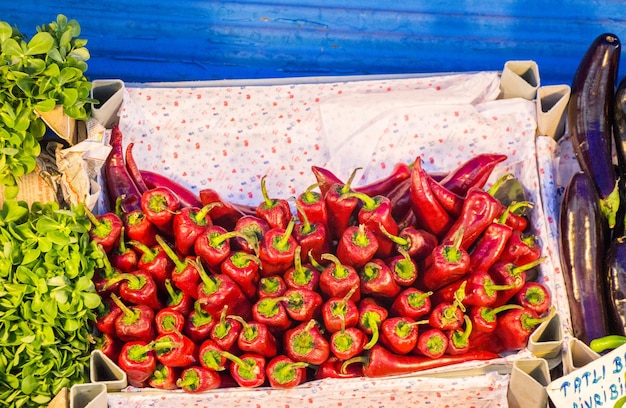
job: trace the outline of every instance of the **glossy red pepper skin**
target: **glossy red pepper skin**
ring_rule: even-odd
[[[510,226],[497,222],[493,222],[487,227],[482,235],[478,240],[470,255],[470,270],[473,272],[487,272],[491,267],[495,263],[500,259],[501,255],[505,249],[513,230]]]
[[[411,176],[410,193],[410,201],[412,210],[415,214],[418,222],[423,228],[440,238],[446,234],[454,222],[453,219],[437,200],[432,191],[427,179],[430,177],[422,167],[421,160],[418,156],[414,163]]]
[[[356,327],[349,327],[339,331],[333,332],[329,339],[330,351],[336,357],[342,360],[346,360],[356,356],[362,353],[367,342],[367,338],[364,332],[360,329]]]
[[[380,327],[383,321],[385,321],[388,317],[388,311],[386,307],[382,305],[373,298],[369,297],[361,300],[358,305],[358,309],[359,317],[357,326],[367,335],[372,335],[368,342],[364,345],[364,349],[368,350],[374,346],[378,342],[380,335]]]
[[[95,215],[85,207],[85,213],[91,221],[91,227],[89,231],[89,235],[91,240],[101,245],[107,254],[111,253],[118,244],[120,239],[123,226],[123,221],[116,213],[111,211],[100,215]]]
[[[292,233],[295,225],[293,220],[288,223],[287,229],[277,228],[273,228],[265,234],[260,243],[259,256],[261,260],[262,264],[261,272],[262,276],[281,275],[294,264],[295,251],[298,244]]]
[[[118,275],[109,282],[111,283],[117,280],[120,281],[119,291],[121,298],[127,302],[137,305],[146,305],[156,312],[164,307],[159,297],[159,293],[157,285],[150,273],[139,270],[132,273],[126,273]]]
[[[193,310],[189,312],[186,318],[184,327],[182,332],[196,342],[199,343],[209,338],[214,326],[216,325],[217,320],[210,314],[205,311],[200,303],[196,301],[193,305]]]
[[[209,209],[209,217],[213,220],[216,225],[219,225],[228,230],[232,230],[240,219],[245,216],[252,216],[255,212],[255,207],[248,207],[232,203],[222,198],[220,194],[216,190],[209,188],[204,188],[199,191],[199,197],[203,207],[210,204],[217,204]]]
[[[166,187],[158,186],[143,193],[141,199],[141,208],[147,218],[158,230],[167,235],[171,235],[172,229],[173,216],[180,208],[180,200],[172,190]]]
[[[194,244],[194,253],[201,258],[204,264],[208,266],[209,269],[216,272],[219,271],[220,264],[231,254],[231,248],[230,239],[236,235],[232,232],[229,232],[221,226],[213,225],[206,228],[196,240]]]
[[[419,334],[418,341],[414,350],[414,354],[422,355],[432,359],[437,359],[442,357],[445,353],[448,347],[449,338],[442,330],[435,328],[430,328]]]
[[[256,295],[258,283],[260,279],[260,273],[259,269],[261,265],[261,261],[257,257],[242,251],[234,251],[221,263],[220,268],[221,273],[230,277],[240,287],[242,291],[249,300],[253,300]]]
[[[427,258],[421,279],[423,280],[424,286],[430,290],[436,290],[458,280],[467,274],[470,269],[470,255],[462,246],[462,241],[464,238],[463,230],[459,230],[458,234],[452,237],[452,241],[444,241],[434,249],[430,257]]]
[[[251,303],[240,288],[228,275],[222,274],[216,274],[208,275],[200,263],[197,263],[197,268],[201,278],[201,282],[197,289],[197,301],[202,305],[203,309],[216,318],[220,316],[224,306],[228,306],[231,314],[238,315],[246,319],[250,318]]]
[[[546,258],[541,256],[539,259],[529,263],[521,265],[501,261],[497,262],[490,268],[489,273],[497,284],[511,286],[511,288],[507,290],[498,291],[497,299],[492,306],[496,307],[508,303],[512,298],[522,287],[527,280],[527,271],[536,267]]]
[[[139,251],[140,255],[137,265],[138,269],[149,273],[160,288],[163,288],[165,280],[171,278],[172,272],[174,265],[173,261],[171,260],[161,244],[157,244],[152,247],[148,247],[137,241],[129,241],[129,244]]]
[[[287,286],[283,278],[279,275],[273,275],[275,276],[262,277],[259,282],[257,293],[259,299],[267,297],[278,297],[283,295],[287,289]]]
[[[179,379],[177,382],[177,386],[184,391],[188,393],[199,393],[220,388],[222,381],[222,377],[216,372],[200,366],[192,366],[184,369],[181,374]]]
[[[326,300],[322,306],[321,311],[323,321],[326,331],[332,333],[340,331],[344,328],[354,327],[358,324],[359,318],[359,310],[355,301],[351,300],[350,296],[351,292],[342,297],[332,297]]]
[[[322,334],[318,325],[314,319],[308,322],[302,322],[297,326],[286,331],[284,337],[283,346],[287,356],[296,361],[300,361],[315,365],[320,365],[330,357],[330,346],[327,340]]]
[[[433,195],[437,201],[449,215],[455,218],[459,216],[462,210],[464,198],[449,190],[429,176],[426,179]]]
[[[121,272],[131,272],[137,270],[139,257],[136,250],[126,245],[126,240],[125,227],[122,226],[121,231],[120,238],[116,247],[108,254],[111,265]]]
[[[268,233],[271,228],[266,221],[253,215],[247,215],[240,218],[235,225],[234,230],[241,234],[243,236],[238,236],[234,238],[235,244],[236,247],[245,252],[254,254],[258,254],[260,242],[264,235]]]
[[[552,299],[551,293],[546,285],[539,282],[527,281],[513,297],[513,302],[521,306],[534,311],[538,315],[542,315],[548,311],[552,303],[551,299]]]
[[[158,335],[154,342],[154,347],[157,359],[160,363],[170,367],[177,367],[181,368],[190,366],[196,364],[198,360],[198,347],[196,343],[188,337],[178,332]]]
[[[359,271],[360,283],[360,288],[361,294],[389,299],[393,299],[400,293],[401,288],[396,282],[392,272],[385,262],[379,259],[373,259],[363,266]]]
[[[160,186],[169,188],[170,190],[174,192],[179,199],[182,207],[202,207],[203,204],[197,195],[185,186],[169,177],[162,174],[147,170],[139,170],[142,179],[148,189],[152,189]]]
[[[278,333],[283,332],[292,326],[292,322],[288,315],[287,310],[284,304],[288,299],[284,296],[279,297],[268,297],[262,298],[253,304],[251,309],[252,319],[260,323],[266,324],[272,333]]]
[[[177,332],[182,332],[185,324],[185,316],[179,312],[172,309],[166,307],[156,312],[155,319],[155,324],[156,330],[158,334],[165,334]]]
[[[298,217],[301,220],[307,219],[311,223],[319,223],[324,225],[328,225],[328,212],[323,193],[319,193],[313,190],[319,184],[316,184],[309,187],[302,193],[296,197],[296,205]]]
[[[431,302],[430,297],[433,292],[424,292],[414,287],[408,287],[401,292],[398,296],[396,296],[389,310],[391,316],[402,316],[411,318],[416,320],[428,314],[431,309]]]
[[[153,388],[161,390],[175,390],[179,388],[176,382],[180,376],[181,372],[180,368],[176,367],[169,367],[159,363],[157,363],[157,366],[148,382],[148,385]]]
[[[342,372],[343,360],[331,355],[328,359],[316,368],[314,376],[314,380],[318,380],[328,378],[355,378],[363,376],[362,369],[362,364],[351,364]]]
[[[362,204],[357,214],[357,219],[359,223],[369,230],[373,232],[376,237],[378,244],[378,248],[375,256],[381,258],[386,258],[391,256],[395,244],[387,238],[387,234],[396,235],[399,230],[397,222],[393,219],[391,211],[392,207],[391,201],[387,197],[379,195],[371,197],[362,193],[352,193],[345,196],[354,196],[360,199]]]
[[[145,305],[134,305],[126,306],[116,295],[111,295],[112,298],[121,309],[124,312],[115,319],[115,334],[122,341],[126,342],[139,340],[148,343],[154,339],[156,332],[154,321],[155,313],[153,309]]]
[[[336,248],[336,255],[343,264],[356,268],[360,268],[376,256],[379,248],[379,240],[374,232],[368,228],[363,224],[349,226],[344,229]]]
[[[106,186],[110,209],[114,209],[116,205],[116,201],[118,197],[123,197],[121,203],[121,207],[125,213],[141,209],[141,193],[128,172],[126,166],[122,144],[124,136],[117,125],[112,128],[109,143],[112,149],[106,159],[104,168],[106,181]]]
[[[492,306],[496,303],[501,292],[505,292],[513,288],[514,289],[520,287],[516,284],[512,286],[507,284],[501,285],[497,284],[490,274],[485,271],[476,271],[471,273],[465,277],[438,290],[434,293],[431,300],[435,303],[444,302],[453,302],[456,294],[462,285],[464,285],[464,296],[462,300],[463,304],[467,306]]]
[[[464,314],[460,307],[455,303],[446,302],[442,302],[433,307],[428,319],[429,320],[429,324],[432,328],[436,328],[444,331],[449,330],[456,330],[460,328],[464,320]]]
[[[380,330],[380,337],[383,345],[396,354],[408,354],[412,352],[417,345],[419,331],[417,323],[412,319],[405,317],[391,317],[382,322]]]
[[[230,360],[223,356],[223,351],[212,339],[207,339],[202,341],[198,349],[199,364],[204,367],[214,371],[225,371]]]
[[[464,198],[470,188],[483,188],[497,165],[507,159],[507,155],[494,153],[480,153],[474,155],[469,159],[461,164],[439,182],[449,190]]]
[[[276,356],[278,353],[278,342],[276,338],[271,332],[266,324],[254,321],[246,322],[238,317],[231,316],[242,323],[242,329],[239,335],[237,343],[240,350],[245,353],[253,353],[270,358]]]
[[[390,199],[392,206],[391,212],[394,219],[400,223],[400,220],[404,218],[408,214],[412,214],[410,193],[411,177],[400,182],[391,190],[385,196]]]
[[[193,308],[194,299],[186,293],[179,289],[174,287],[171,279],[167,279],[164,285],[165,289],[164,293],[165,299],[164,303],[167,308],[174,310],[180,313],[184,316],[186,316],[190,313]]]
[[[527,346],[528,339],[534,330],[543,320],[534,311],[527,309],[512,309],[504,313],[498,317],[497,322],[496,334],[503,344],[504,349],[513,351],[522,349]]]
[[[290,205],[286,199],[270,198],[267,193],[265,179],[266,181],[266,176],[261,177],[261,189],[263,197],[263,201],[256,207],[256,216],[266,221],[271,228],[282,229],[286,229],[292,217]]]
[[[149,189],[145,182],[132,152],[134,147],[134,143],[132,142],[127,145],[125,152],[125,165],[128,173],[140,192],[142,194]]]
[[[287,300],[285,306],[287,313],[292,320],[299,322],[308,321],[312,319],[317,319],[321,317],[321,310],[324,300],[319,292],[305,288],[299,287],[297,288],[290,288],[285,291],[284,296]]]
[[[96,312],[96,320],[93,322],[94,326],[99,332],[113,336],[115,335],[115,321],[123,312],[121,308],[109,297],[104,297]]]
[[[172,232],[175,238],[175,248],[181,255],[186,256],[192,254],[195,242],[205,229],[213,223],[208,213],[212,205],[208,205],[201,208],[197,207],[183,207],[174,214],[172,222]]]
[[[518,264],[519,265],[529,263],[538,259],[541,257],[541,248],[535,235],[530,235],[514,229],[505,248],[500,257],[500,260]]]
[[[237,360],[232,362],[229,367],[230,374],[240,387],[247,388],[254,388],[262,386],[266,381],[266,358],[262,356],[252,353],[244,353],[237,358]]]
[[[155,237],[157,233],[156,228],[146,217],[141,209],[138,209],[125,213],[123,218],[125,231],[128,240],[140,242],[149,247],[155,245],[156,241]]]
[[[344,264],[331,254],[325,254],[323,258],[333,262],[321,272],[319,284],[320,290],[326,298],[337,297],[342,297],[352,291],[351,300],[358,302],[361,296],[360,291],[360,279],[358,273],[354,267]]]
[[[280,355],[273,358],[267,363],[266,370],[266,374],[270,387],[277,389],[287,389],[296,387],[307,380],[307,363],[296,362],[284,355]]]
[[[324,198],[328,212],[328,225],[330,232],[331,238],[338,239],[342,236],[346,228],[350,225],[353,215],[358,207],[359,201],[356,197],[346,197],[346,194],[353,192],[350,186],[356,172],[353,172],[349,180],[346,184],[337,183],[332,185],[326,193]]]
[[[301,259],[301,247],[297,247],[294,257],[294,266],[290,268],[283,274],[283,278],[288,288],[298,288],[307,289],[313,291],[317,291],[319,287],[319,283],[321,272],[308,263],[302,264]]]
[[[238,321],[232,318],[228,318],[226,314],[228,308],[226,308],[220,316],[220,320],[215,324],[211,330],[209,338],[217,344],[222,350],[236,354],[240,352],[237,345],[238,338],[240,333],[243,328],[242,324]]]
[[[422,260],[432,253],[434,249],[439,243],[437,237],[433,234],[423,229],[419,229],[412,226],[408,226],[399,231],[398,235],[390,238],[394,242],[396,252],[403,250],[413,259],[417,261]]]
[[[321,262],[321,255],[330,251],[329,236],[330,236],[326,225],[319,222],[311,222],[306,218],[301,218],[301,222],[295,225],[293,233],[294,238],[301,248],[301,253],[303,254],[312,256],[317,262]]]
[[[484,333],[493,333],[497,326],[497,314],[515,308],[521,308],[521,306],[512,304],[508,304],[496,308],[492,308],[488,306],[478,306],[470,307],[467,313],[467,315],[471,320],[473,326],[473,330],[470,336],[471,341],[472,340]]]
[[[141,341],[128,341],[123,345],[117,362],[119,367],[126,373],[129,385],[136,387],[141,388],[146,386],[156,368],[157,364],[156,354],[149,346],[149,342]]]

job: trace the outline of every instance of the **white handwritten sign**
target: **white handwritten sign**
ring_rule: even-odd
[[[551,382],[546,389],[555,406],[561,408],[587,408],[610,407],[621,407],[626,400],[626,344],[572,372]]]

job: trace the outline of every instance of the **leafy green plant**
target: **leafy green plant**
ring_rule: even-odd
[[[59,14],[54,22],[37,27],[37,32],[30,38],[8,23],[0,20],[0,185],[5,186],[5,196],[12,199],[18,194],[17,182],[21,176],[35,170],[36,159],[40,152],[39,142],[45,133],[45,124],[39,116],[37,112],[49,112],[58,105],[62,106],[65,114],[74,119],[87,120],[90,103],[97,102],[90,98],[91,83],[84,75],[88,67],[86,61],[91,57],[86,47],[87,40],[78,38],[80,34],[80,25],[76,20],[68,20],[65,15]]]
[[[92,335],[91,323],[101,302],[92,280],[97,267],[103,267],[103,253],[89,237],[90,223],[81,204],[70,210],[62,210],[57,203],[35,203],[29,208],[27,204],[7,199],[0,210],[0,406],[13,408],[26,407],[45,407],[62,388],[87,382]]]

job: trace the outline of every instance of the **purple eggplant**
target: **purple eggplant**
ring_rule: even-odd
[[[620,82],[615,92],[614,98],[613,117],[613,133],[616,150],[616,154],[618,161],[619,177],[622,179],[626,179],[626,76]]]
[[[606,255],[606,265],[607,269],[606,280],[606,288],[607,304],[611,334],[626,335],[626,236],[621,236],[612,240]]]
[[[605,287],[605,256],[609,237],[607,220],[600,214],[598,194],[590,178],[583,172],[577,172],[570,180],[565,190],[561,207],[559,223],[559,243],[563,274],[571,317],[571,328],[574,336],[588,345],[591,340],[610,334]]]
[[[573,79],[567,117],[570,136],[575,154],[582,170],[589,175],[598,193],[601,211],[607,218],[610,227],[614,227],[619,200],[618,184],[612,158],[612,147],[613,141],[612,126],[614,106],[613,102],[617,77],[621,47],[619,38],[615,34],[606,33],[596,37],[581,60]]]

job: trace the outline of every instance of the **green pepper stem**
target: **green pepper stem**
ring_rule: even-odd
[[[334,254],[328,253],[322,254],[322,259],[330,261],[335,265],[335,271],[334,276],[338,278],[342,278],[347,276],[348,274],[348,270]]]
[[[226,241],[232,238],[241,238],[247,241],[248,243],[253,245],[250,240],[249,236],[241,232],[235,230],[233,231],[229,231],[225,233],[217,235],[209,234],[208,237],[210,246],[214,248],[218,247],[220,245]]]
[[[522,326],[525,328],[533,328],[542,323],[549,320],[553,317],[555,313],[555,309],[554,305],[552,305],[549,312],[546,316],[538,318],[533,318],[528,314],[524,314],[521,319]]]
[[[372,336],[370,340],[364,345],[364,349],[367,350],[371,349],[378,341],[379,339],[379,322],[374,319],[368,314],[367,318],[368,322],[368,326],[372,331]]]
[[[321,272],[322,271],[326,268],[318,262],[317,261],[312,254],[313,252],[313,250],[309,250],[308,255],[309,262],[310,262],[313,267],[317,270]],[[323,259],[323,254],[322,257]]]
[[[259,265],[261,265],[261,261],[258,256],[246,252],[238,251],[231,254],[230,259],[234,266],[239,267],[237,268],[242,268],[246,266],[251,262],[255,262]]]
[[[308,217],[300,205],[296,203],[295,205],[299,216],[303,225],[302,226],[302,233],[306,235],[310,234],[311,233],[313,229]]]
[[[254,364],[249,364],[239,357],[227,351],[222,351],[221,354],[224,357],[238,365],[241,368],[250,370],[253,368]]]
[[[102,245],[98,243],[98,248],[101,254],[103,255],[101,259],[103,263],[104,267],[104,276],[107,280],[113,278],[116,274],[118,271],[115,270],[112,265]]]
[[[451,338],[454,343],[455,347],[460,348],[465,347],[467,344],[473,328],[472,321],[466,314],[464,317],[466,327],[464,331],[460,332],[459,330],[455,330]]]
[[[364,193],[356,192],[349,192],[342,194],[341,199],[350,198],[352,197],[359,199],[363,204],[363,209],[370,211],[374,210],[381,204],[377,200]]]
[[[180,258],[161,236],[157,234],[155,237],[157,242],[166,254],[173,262],[177,271],[181,271],[185,269],[188,264],[186,261],[182,261]],[[156,251],[154,251],[145,245],[139,242],[139,244],[144,246],[147,250],[151,251],[151,257],[153,260],[156,256]],[[130,244],[134,246],[134,241],[130,241]],[[142,247],[137,249],[142,250]],[[141,256],[145,256],[145,253]]]
[[[264,201],[264,202],[266,209],[270,209],[274,207],[276,202],[272,200],[268,195],[266,187],[266,175],[264,175],[261,179],[261,190]]]
[[[200,224],[201,221],[205,220],[211,210],[216,207],[221,206],[223,206],[221,202],[217,201],[217,202],[210,203],[204,206],[198,211],[194,214],[192,219],[196,224]]]
[[[247,321],[240,316],[238,315],[228,315],[225,317],[236,321],[237,321],[242,324],[242,330],[244,331],[250,329],[251,326],[250,325]]]
[[[116,216],[117,214],[120,219],[123,219],[124,213],[122,207],[122,203],[125,198],[126,198],[126,194],[122,194],[116,198],[115,206],[115,210]]]
[[[522,305],[512,304],[505,304],[493,309],[486,307],[481,309],[480,317],[487,322],[493,322],[495,319],[497,314],[507,310],[518,309],[523,309]]]
[[[104,286],[104,289],[107,289],[116,284],[123,281],[127,281],[130,288],[134,290],[141,289],[145,284],[145,279],[141,279],[140,277],[135,275],[131,273],[120,273],[115,276],[107,280],[107,282]]]
[[[124,304],[118,296],[114,294],[111,294],[110,297],[113,301],[123,312],[125,317],[128,318],[133,318],[136,320],[138,317],[138,313],[137,313],[132,310],[125,304]]]
[[[100,226],[102,223],[89,209],[87,206],[83,206],[84,208],[85,213],[90,221],[96,228]]]
[[[301,197],[302,197],[302,201],[307,204],[311,204],[316,202],[319,198],[320,197],[318,193],[312,191],[318,187],[322,184],[318,182],[307,187]]]
[[[282,252],[286,252],[289,248],[289,241],[293,232],[293,230],[295,226],[295,222],[294,218],[292,218],[287,226],[284,233],[278,242],[275,243],[275,248]]]
[[[387,231],[383,224],[379,223],[378,225],[379,229],[383,234],[384,235],[394,243],[398,245],[400,249],[401,248],[406,249],[410,245],[410,241],[408,238],[404,238],[400,236],[397,236],[392,234]]]
[[[487,191],[489,195],[494,196],[506,181],[508,181],[514,179],[515,177],[512,173],[507,173],[498,179]]]
[[[540,264],[548,257],[544,256],[525,264],[518,266],[514,267],[512,271],[512,274],[518,274],[522,272],[527,271],[536,267],[540,265]]]
[[[352,172],[349,178],[346,183],[342,186],[341,191],[341,195],[345,194],[349,192],[351,188],[351,184],[353,181],[356,175],[356,173],[363,169],[360,167],[356,167]]]
[[[366,356],[356,356],[351,358],[344,361],[341,366],[340,371],[343,374],[347,373],[347,367],[352,364],[356,363],[367,364],[368,360]]]

